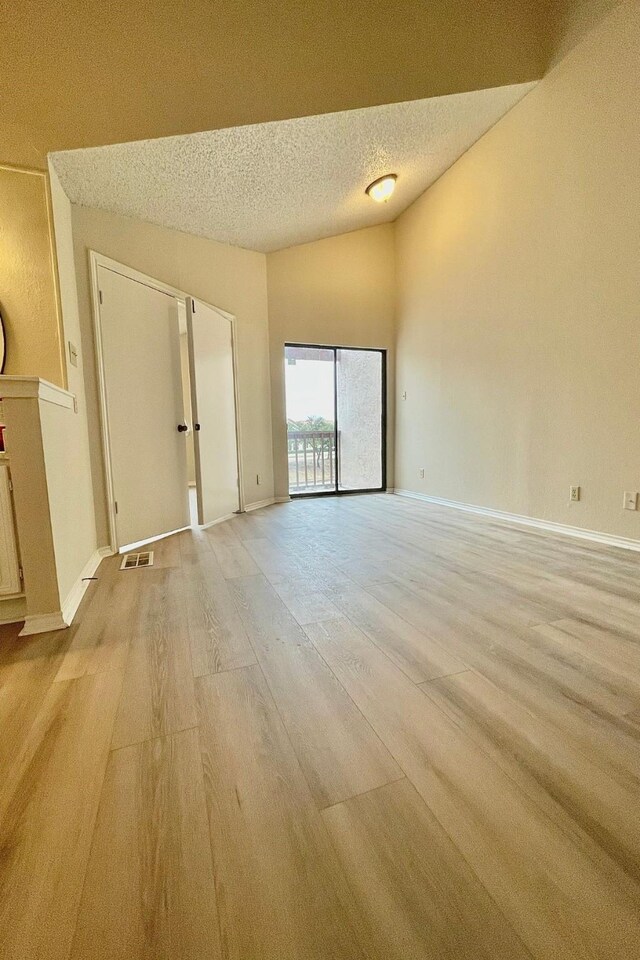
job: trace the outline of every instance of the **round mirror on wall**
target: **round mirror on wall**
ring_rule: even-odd
[[[0,311],[0,374],[4,373],[6,357],[6,341],[4,323],[1,310]]]

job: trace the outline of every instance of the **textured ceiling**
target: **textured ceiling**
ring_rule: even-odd
[[[521,84],[481,91],[292,120],[229,128],[217,131],[51,154],[51,160],[72,203],[100,208],[246,248],[266,252],[393,220],[535,84]],[[386,172],[398,173],[396,192],[387,204],[376,204],[363,193],[368,183]]]

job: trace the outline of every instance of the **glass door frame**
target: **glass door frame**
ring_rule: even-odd
[[[356,495],[368,493],[380,493],[386,491],[387,475],[387,348],[345,346],[340,345],[305,343],[285,341],[283,354],[286,361],[286,351],[287,347],[320,350],[329,350],[334,352],[334,375],[333,379],[334,401],[334,435],[335,457],[335,489],[311,492],[289,494],[291,499],[315,498],[319,497]],[[381,379],[380,383],[381,395],[381,452],[381,483],[380,487],[345,490],[339,490],[338,395],[337,358],[338,351],[349,351],[377,353],[381,355]],[[285,420],[286,418],[286,383],[285,385]]]

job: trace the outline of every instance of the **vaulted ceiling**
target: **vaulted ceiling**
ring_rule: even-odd
[[[51,159],[67,195],[75,203],[92,206],[259,251],[266,252],[395,219],[405,209],[466,150],[535,85],[521,84],[474,92],[290,120],[228,128],[217,131],[51,154]],[[364,192],[368,183],[389,171],[398,174],[397,190],[387,203],[377,205]]]

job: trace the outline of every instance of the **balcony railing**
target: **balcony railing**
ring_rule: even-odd
[[[317,492],[335,489],[335,435],[333,431],[314,431],[288,430],[289,493]]]

